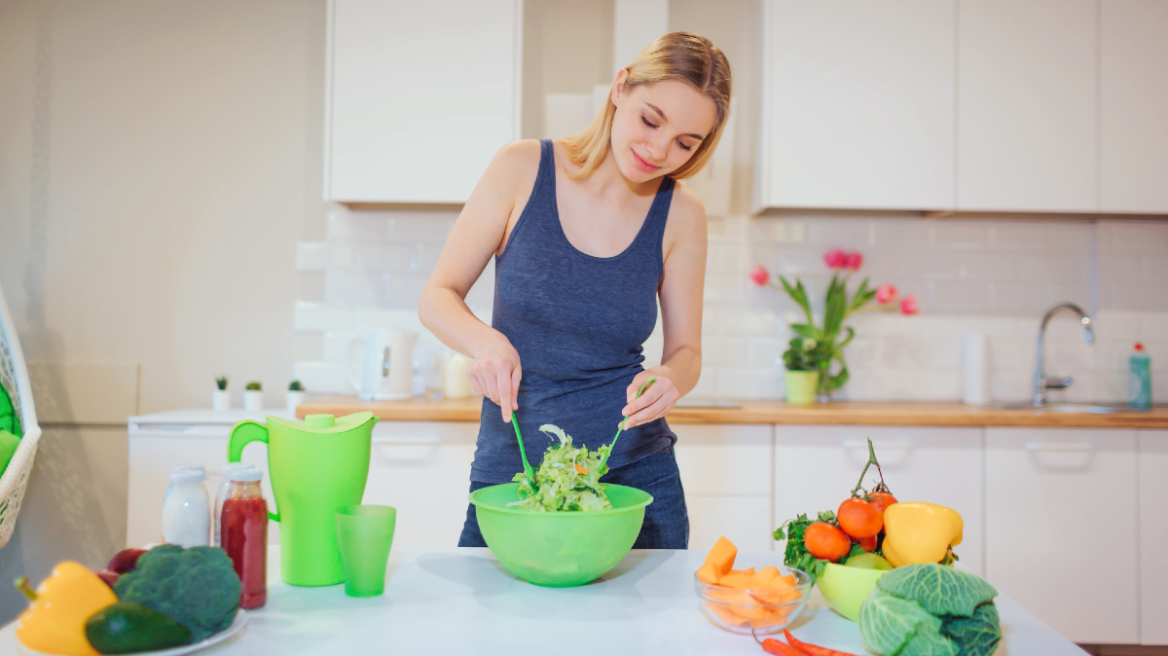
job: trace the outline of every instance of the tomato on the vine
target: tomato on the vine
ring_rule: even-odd
[[[858,542],[862,549],[867,552],[872,552],[876,550],[878,541],[878,535],[865,538],[861,538]]]
[[[871,492],[866,498],[870,504],[877,508],[882,515],[885,509],[891,505],[897,503],[897,499],[891,494],[887,492]]]
[[[803,538],[806,549],[812,556],[835,562],[847,556],[851,549],[851,542],[846,534],[839,528],[825,522],[816,522],[809,525],[805,531]]]
[[[882,512],[867,501],[859,498],[850,498],[841,503],[836,515],[840,528],[852,538],[860,539],[876,536],[883,527],[883,521]]]

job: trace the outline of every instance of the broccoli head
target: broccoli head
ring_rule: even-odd
[[[161,545],[140,556],[134,571],[122,575],[117,581],[114,590],[119,600],[139,603],[176,621],[190,629],[193,643],[229,627],[240,605],[241,585],[230,558],[223,549],[214,547],[200,546],[184,549],[176,545]]]

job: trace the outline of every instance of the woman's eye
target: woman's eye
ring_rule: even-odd
[[[693,147],[689,146],[688,147],[685,143],[678,141],[680,142],[678,142],[681,148],[686,151],[691,151]]]
[[[647,119],[643,116],[642,117],[642,121],[648,126],[652,128],[657,128],[658,126],[652,123]]]

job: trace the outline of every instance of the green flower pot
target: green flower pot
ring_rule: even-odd
[[[785,372],[787,399],[788,404],[810,404],[814,402],[819,379],[819,371],[789,371]]]

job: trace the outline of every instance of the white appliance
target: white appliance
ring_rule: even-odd
[[[413,349],[419,337],[419,333],[392,328],[366,328],[358,331],[361,336],[353,339],[349,345],[346,365],[352,384],[361,400],[404,400],[413,396]],[[360,379],[352,374],[353,354],[363,344]]]

